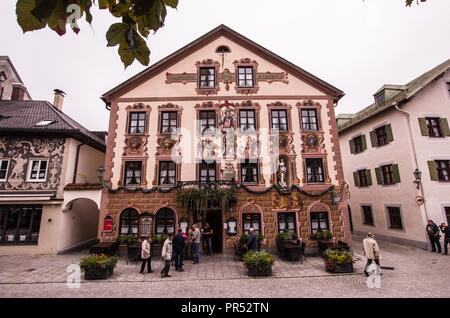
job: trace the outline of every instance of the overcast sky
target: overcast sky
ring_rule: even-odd
[[[336,113],[355,112],[371,103],[373,93],[384,84],[402,84],[450,58],[450,0],[429,0],[425,3],[406,9],[403,0],[293,0],[276,1],[256,0],[180,0],[178,10],[170,10],[166,19],[166,26],[148,40],[151,52],[150,64],[154,63],[219,25],[224,24],[279,55],[344,91],[346,95],[339,103]],[[23,34],[16,21],[14,0],[1,0],[0,5],[0,55],[9,55],[34,100],[53,100],[53,88],[59,88],[66,92],[64,111],[91,130],[107,130],[108,114],[99,96],[145,68],[137,62],[125,70],[115,48],[106,48],[105,33],[109,25],[117,21],[104,10],[93,9],[94,20],[91,27],[85,22],[80,23],[81,31],[77,36],[70,30],[62,38],[49,29]]]

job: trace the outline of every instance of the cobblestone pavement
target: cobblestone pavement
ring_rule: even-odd
[[[69,289],[66,284],[66,267],[70,264],[76,264],[85,253],[76,253],[54,256],[0,256],[0,297],[187,297],[407,297],[450,297],[450,291],[445,287],[450,277],[450,257],[389,243],[379,242],[382,250],[382,266],[395,267],[395,270],[383,270],[381,289],[369,289],[366,285],[366,277],[361,273],[365,262],[362,256],[360,238],[355,236],[354,249],[356,258],[355,273],[350,275],[339,275],[326,273],[321,258],[310,257],[302,264],[277,260],[273,268],[273,276],[269,278],[250,278],[246,276],[243,264],[235,260],[229,255],[216,255],[212,257],[202,257],[200,265],[194,265],[186,260],[185,273],[171,272],[172,278],[159,278],[158,271],[163,264],[155,259],[152,263],[155,274],[139,274],[139,264],[127,264],[120,260],[112,278],[102,281],[81,281],[80,289]],[[195,296],[191,292],[186,294],[186,290],[195,290]]]

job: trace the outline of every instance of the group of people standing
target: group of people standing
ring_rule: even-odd
[[[183,268],[185,256],[192,259],[193,264],[198,264],[200,260],[200,246],[203,237],[205,255],[212,256],[212,241],[213,231],[208,223],[205,223],[201,231],[198,224],[192,225],[186,234],[180,228],[175,236],[171,233],[169,233],[163,245],[161,255],[164,266],[160,273],[161,277],[172,277],[169,274],[171,263],[174,262],[176,271],[183,272]],[[147,236],[143,238],[141,246],[141,256],[142,262],[140,270],[140,274],[145,274],[145,268],[147,265],[147,273],[151,273],[155,272],[151,268],[151,239]]]
[[[426,227],[426,231],[428,235],[430,241],[431,247],[431,252],[442,253],[441,242],[440,244],[441,231],[444,235],[444,251],[443,255],[448,255],[448,246],[450,243],[450,230],[449,226],[445,223],[443,223],[439,226],[432,221],[434,220],[428,220],[428,223]]]

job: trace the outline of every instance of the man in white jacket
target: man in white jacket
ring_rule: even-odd
[[[168,274],[170,269],[170,265],[172,258],[172,245],[173,233],[169,233],[167,238],[164,243],[162,250],[162,259],[164,262],[164,268],[162,269],[160,273],[162,278],[166,277],[170,277],[172,276]]]
[[[149,273],[153,273],[152,269],[151,268],[151,246],[150,239],[146,236],[143,241],[141,247],[141,255],[142,263],[140,273],[144,275],[145,265],[147,262],[147,272]]]
[[[363,245],[364,253],[367,258],[367,263],[364,271],[367,277],[369,274],[367,271],[368,267],[372,264],[373,260],[377,266],[380,267],[380,263],[381,255],[380,250],[376,241],[374,238],[374,233],[373,235],[370,231],[367,236],[363,241]]]

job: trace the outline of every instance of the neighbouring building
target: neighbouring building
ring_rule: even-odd
[[[425,230],[427,220],[431,219],[437,224],[450,222],[450,133],[448,121],[450,117],[450,59],[404,85],[385,85],[374,94],[375,103],[353,115],[346,114],[338,116],[339,136],[346,180],[350,181],[351,198],[349,202],[354,232],[364,234],[370,231],[376,233],[379,238],[425,248],[428,240]]]
[[[235,240],[252,227],[267,239],[268,248],[274,248],[276,235],[283,232],[294,232],[306,242],[308,249],[316,248],[316,241],[309,239],[320,231],[330,230],[336,239],[351,243],[346,195],[334,109],[343,92],[225,26],[221,25],[101,96],[110,110],[109,135],[106,153],[104,182],[107,186],[102,196],[99,229],[99,238],[103,241],[113,241],[120,235],[149,235],[156,236],[176,231],[180,227],[184,231],[195,222],[208,222],[213,229],[213,249],[219,253],[232,246]],[[222,199],[230,188],[233,194],[225,205]],[[207,199],[199,200],[196,195]]]
[[[8,58],[1,58],[0,73],[7,77],[2,83],[3,98],[0,102],[0,255],[11,254],[53,254],[62,252],[97,240],[98,218],[102,184],[98,182],[98,168],[103,166],[106,143],[106,133],[91,132],[62,112],[64,92],[55,89],[55,99],[54,104],[44,101],[31,100],[26,89]],[[22,91],[14,93],[16,87]],[[18,82],[22,85],[14,86]]]

